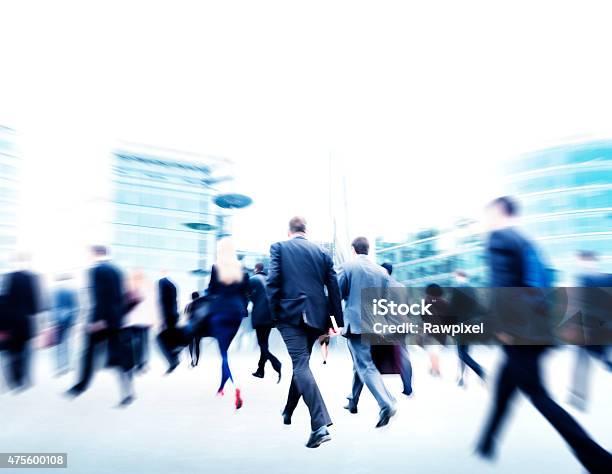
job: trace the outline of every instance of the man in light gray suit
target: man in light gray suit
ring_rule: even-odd
[[[379,420],[375,427],[379,428],[385,426],[396,413],[395,400],[384,385],[381,374],[375,365],[371,353],[371,346],[361,335],[361,290],[365,288],[388,288],[390,281],[388,273],[381,267],[370,261],[368,257],[369,243],[365,237],[357,237],[352,243],[353,260],[345,263],[340,274],[339,281],[340,292],[345,301],[344,316],[345,324],[343,334],[348,339],[348,345],[353,361],[354,378],[353,385],[353,392],[349,398],[349,404],[346,408],[352,413],[357,413],[357,400],[364,382],[380,406]]]

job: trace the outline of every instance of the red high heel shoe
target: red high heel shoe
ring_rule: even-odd
[[[243,405],[243,401],[241,397],[241,394],[240,389],[236,389],[235,392],[235,404],[236,410],[240,409]]]

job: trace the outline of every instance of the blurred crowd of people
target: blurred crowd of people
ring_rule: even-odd
[[[320,345],[325,363],[331,337],[345,336],[353,365],[353,380],[345,409],[356,415],[361,392],[365,386],[371,392],[380,408],[376,429],[388,425],[397,413],[396,397],[386,388],[382,374],[395,373],[401,376],[404,396],[412,396],[412,365],[407,344],[373,345],[362,323],[362,290],[366,288],[398,288],[403,286],[392,277],[393,267],[388,263],[379,266],[369,258],[370,244],[366,237],[356,237],[352,243],[353,258],[336,270],[329,254],[308,240],[306,219],[295,216],[288,225],[288,239],[271,245],[269,268],[258,262],[251,275],[243,268],[231,238],[218,240],[216,262],[211,268],[209,285],[203,293],[193,292],[189,304],[182,312],[179,308],[177,287],[168,273],[163,271],[154,290],[140,271],[131,272],[128,277],[111,261],[108,247],[94,246],[91,250],[93,264],[88,274],[89,302],[83,327],[84,342],[75,383],[66,393],[76,398],[90,387],[100,358],[117,372],[120,385],[120,407],[135,402],[133,376],[148,371],[151,340],[156,342],[167,363],[167,374],[172,373],[181,362],[181,353],[188,348],[192,367],[199,363],[201,338],[213,338],[219,345],[221,376],[217,394],[223,397],[228,382],[232,384],[235,409],[242,409],[245,398],[230,367],[229,349],[249,311],[260,352],[253,377],[263,378],[268,361],[279,383],[283,374],[282,362],[271,352],[269,340],[272,329],[278,329],[292,361],[291,383],[282,415],[282,423],[291,425],[294,409],[303,398],[311,417],[310,435],[305,446],[315,448],[332,438],[329,430],[332,420],[309,365],[313,346]],[[524,332],[504,329],[495,334],[505,358],[496,377],[491,377],[471,355],[469,342],[455,341],[458,360],[458,385],[466,387],[466,367],[492,386],[492,406],[475,451],[485,459],[496,455],[498,436],[517,393],[522,392],[563,438],[582,465],[590,472],[612,472],[612,457],[548,393],[541,376],[542,359],[553,349],[549,341],[527,340]],[[31,386],[31,354],[35,340],[39,347],[54,347],[57,374],[66,374],[71,366],[71,333],[85,306],[70,275],[57,276],[51,298],[43,297],[40,281],[23,256],[16,259],[16,270],[4,276],[0,307],[0,353],[6,385],[17,392]],[[547,288],[553,286],[548,269],[536,245],[519,230],[515,222],[519,207],[511,197],[500,197],[487,206],[488,237],[486,251],[491,288]],[[438,319],[449,313],[468,320],[480,310],[466,270],[455,270],[455,290],[449,296],[433,281],[426,289],[426,297]],[[610,355],[606,344],[593,344],[576,339],[576,359],[570,391],[570,403],[583,410],[588,400],[588,376],[591,363],[596,360],[612,371]],[[612,288],[612,276],[597,271],[597,255],[583,250],[577,255],[584,272],[576,285],[581,288]],[[439,352],[448,342],[448,337],[440,334],[423,344],[429,354],[431,376],[440,376]],[[51,322],[37,332],[36,315],[47,309]],[[538,313],[546,319],[548,309],[538,306]]]

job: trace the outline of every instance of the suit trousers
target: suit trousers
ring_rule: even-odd
[[[457,347],[458,358],[459,358],[461,365],[461,377],[463,377],[464,370],[466,365],[472,369],[480,378],[484,378],[485,375],[484,370],[469,354],[469,345],[462,344],[458,344]]]
[[[31,375],[30,366],[32,353],[30,341],[11,341],[9,348],[3,351],[6,357],[5,370],[7,383],[10,389],[24,389],[31,386]],[[3,354],[0,351],[0,356]]]
[[[409,356],[408,350],[406,346],[402,344],[393,347],[394,359],[394,364],[398,366],[400,375],[403,385],[403,393],[407,394],[407,395],[412,393],[412,365]],[[364,386],[364,382],[355,368],[354,369],[351,395],[349,399],[351,406],[356,407],[359,401],[360,395]],[[369,357],[372,357],[371,352]]]
[[[107,352],[111,351],[111,347],[114,339],[118,337],[117,333],[105,329],[87,334],[86,339],[86,343],[81,363],[81,370],[79,380],[72,390],[79,392],[87,390],[91,383],[95,372],[95,359],[101,345],[106,342],[107,346]],[[118,365],[116,366],[119,372],[120,389],[123,397],[131,391],[131,372],[126,364],[125,366]],[[125,362],[121,359],[120,362]],[[110,353],[108,358],[110,359]],[[122,357],[117,358],[122,359]]]
[[[371,346],[357,334],[347,334],[348,345],[353,361],[354,376],[353,385],[353,392],[349,398],[350,404],[356,406],[364,383],[368,388],[376,400],[381,410],[390,409],[394,403],[394,399],[385,386],[381,375],[374,363],[371,352]]]
[[[284,412],[291,416],[302,397],[310,412],[312,432],[323,426],[328,426],[332,424],[330,417],[309,365],[313,345],[324,331],[307,326],[303,322],[300,326],[280,323],[278,327],[292,361],[293,371],[288,397]]]
[[[269,360],[274,370],[279,371],[281,367],[281,362],[269,351],[269,337],[273,326],[261,326],[255,328],[257,339],[260,350],[260,358],[258,364],[258,371],[263,373],[266,362]]]
[[[570,447],[578,459],[589,472],[597,473],[612,472],[612,455],[596,443],[573,418],[550,397],[542,383],[540,369],[540,360],[547,348],[542,346],[504,346],[506,358],[498,378],[494,396],[494,404],[480,442],[480,446],[487,450],[494,446],[496,436],[509,410],[509,404],[518,391],[522,391],[530,400],[534,406],[547,420],[563,438]]]

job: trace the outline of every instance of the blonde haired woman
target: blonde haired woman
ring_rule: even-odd
[[[229,367],[228,352],[229,347],[239,328],[243,318],[247,316],[248,275],[244,270],[237,257],[236,249],[231,239],[223,238],[217,244],[217,258],[215,263],[212,267],[210,281],[207,291],[210,302],[209,315],[205,322],[205,334],[217,340],[222,359],[221,374],[221,382],[217,393],[223,396],[225,383],[230,380],[235,384]],[[239,388],[235,387],[235,403],[236,409],[241,408],[243,403]]]

